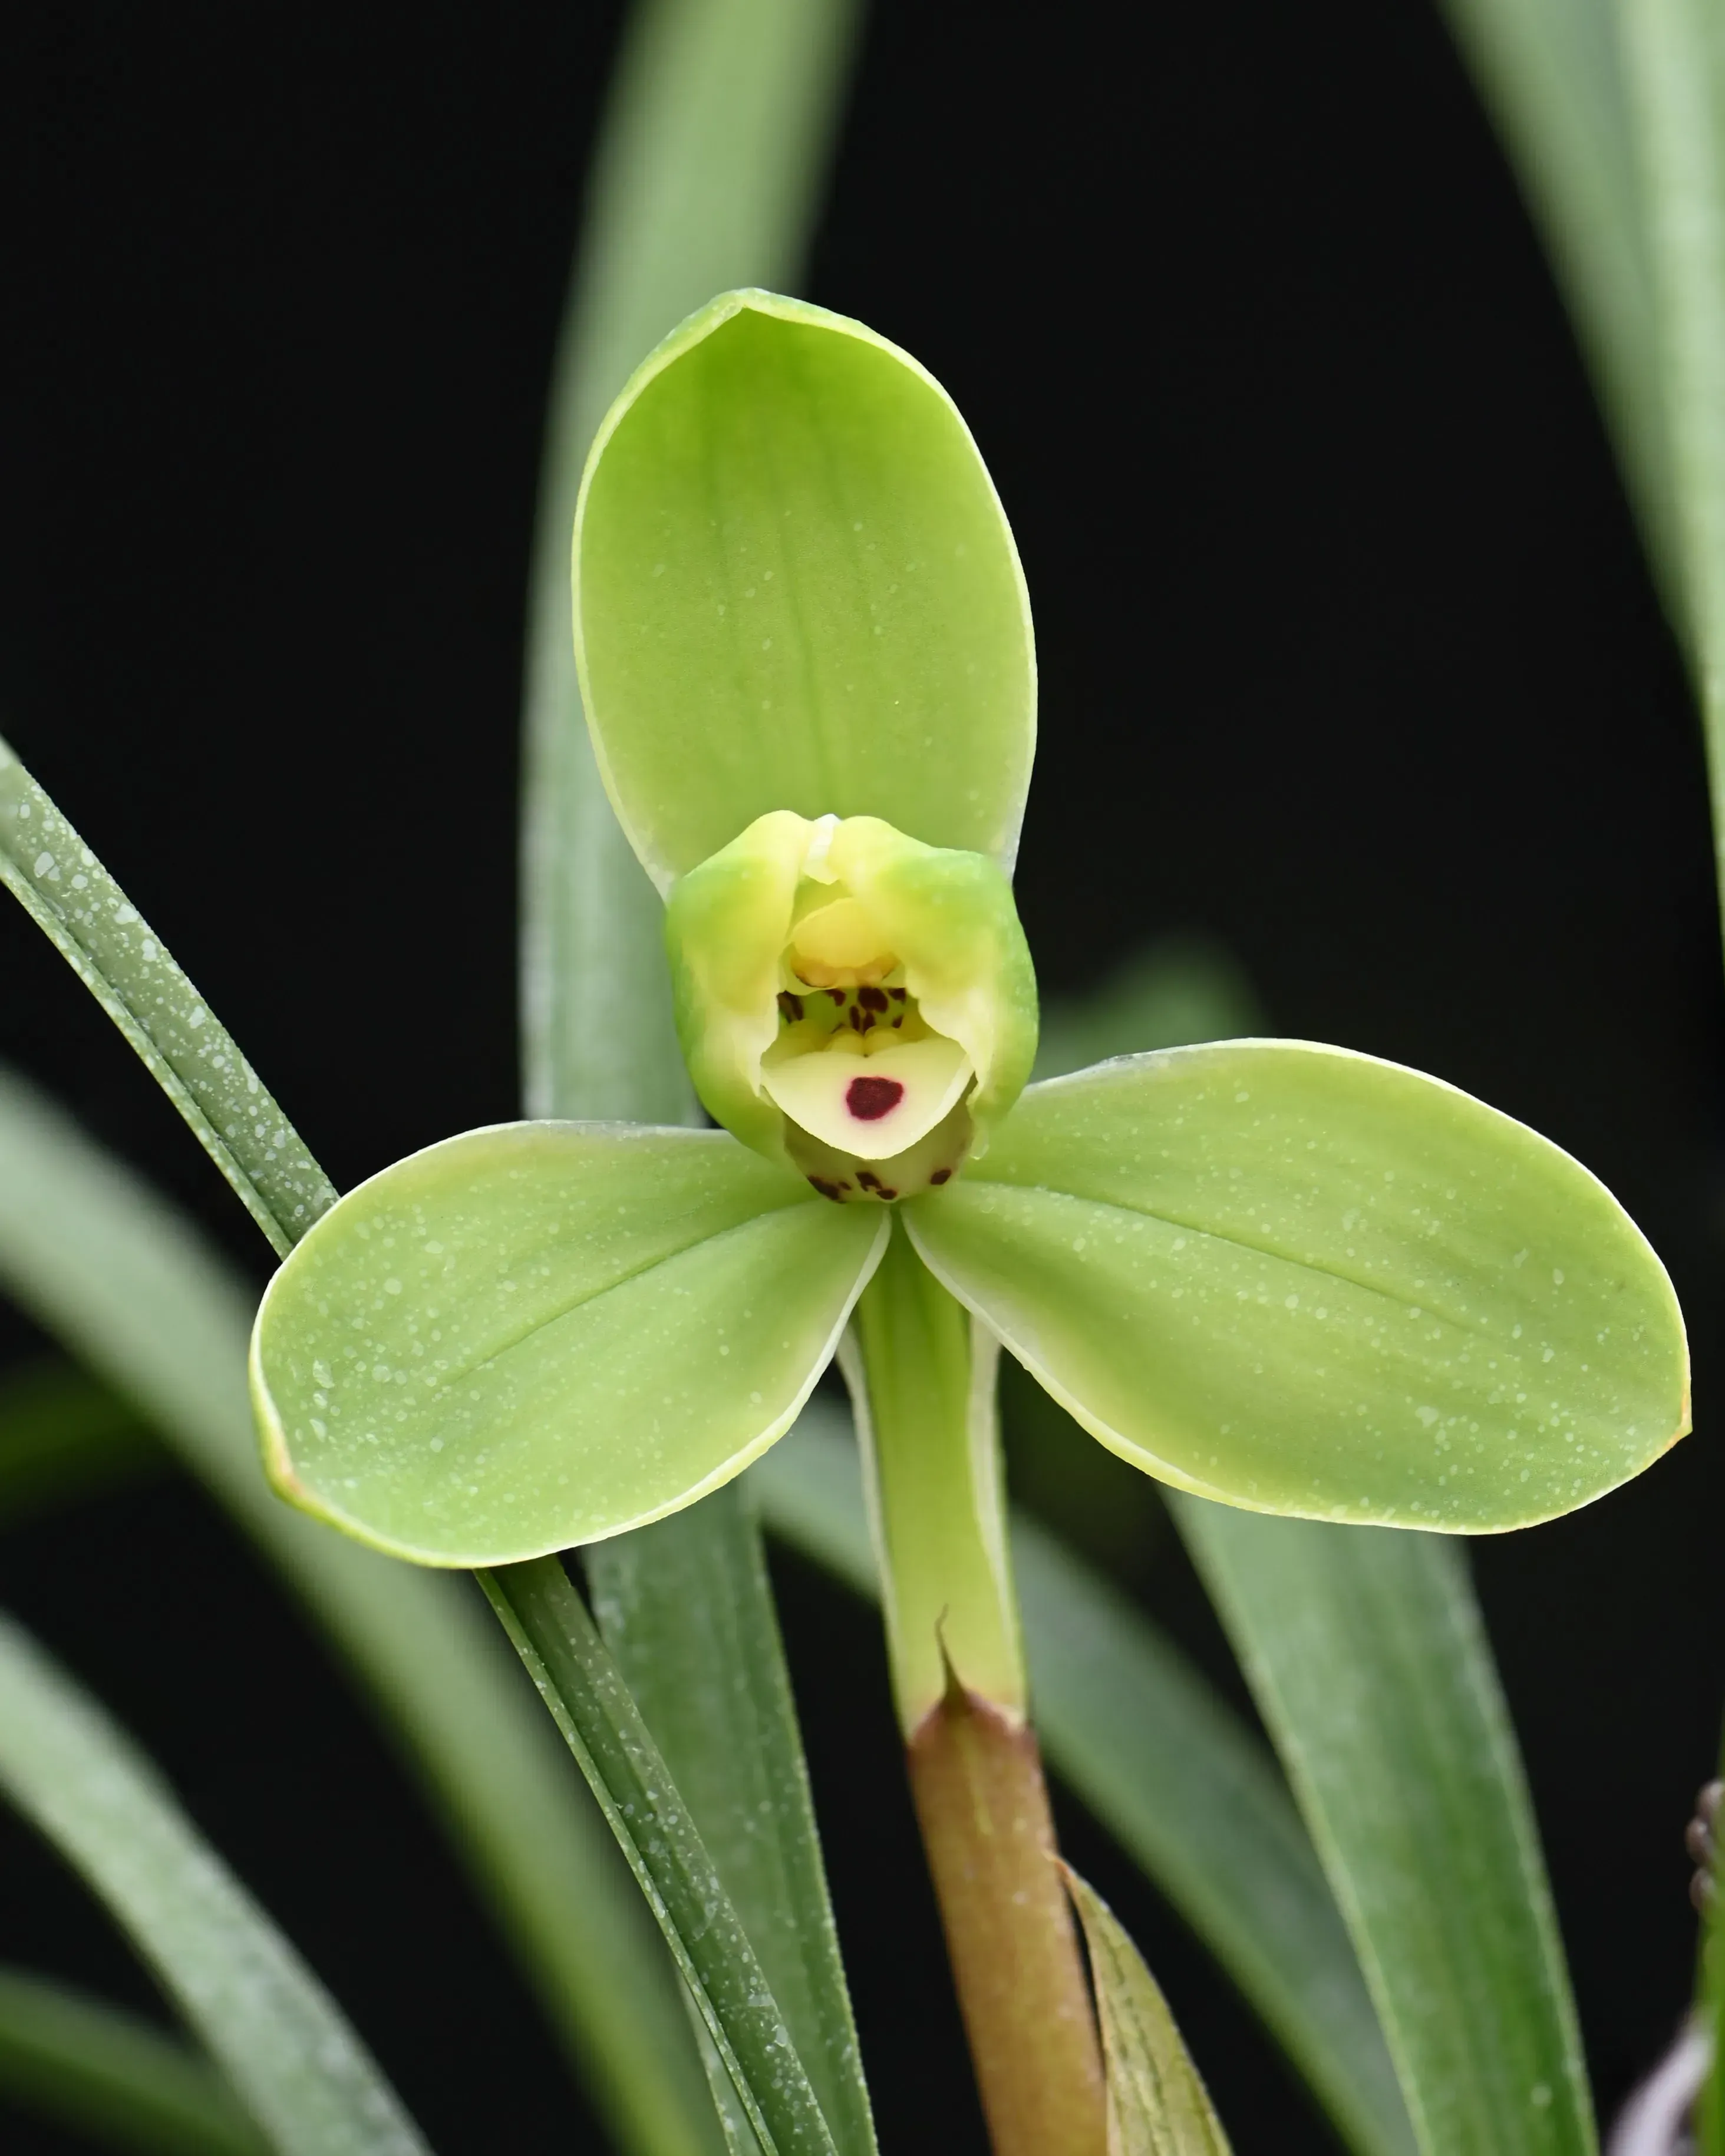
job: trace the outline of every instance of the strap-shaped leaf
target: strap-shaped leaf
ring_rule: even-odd
[[[1078,1419],[1123,1458],[1181,1487],[1260,1511],[1470,1532],[1517,1527],[1574,1508],[1640,1472],[1688,1428],[1688,1362],[1681,1317],[1665,1270],[1609,1191],[1558,1147],[1452,1087],[1400,1067],[1336,1049],[1248,1040],[1128,1058],[1030,1090],[966,1175],[902,1209],[924,1258]]]
[[[1707,741],[1716,850],[1725,826],[1725,17],[1712,0],[1615,0],[1633,117],[1652,281],[1661,397],[1646,400],[1666,420],[1681,606]]]
[[[0,1789],[78,1871],[132,1939],[282,2156],[426,2156],[426,2144],[339,2010],[290,1945],[193,1827],[154,1770],[96,1703],[14,1622],[0,1617]]]
[[[477,1567],[516,1562],[644,1524],[726,1481],[788,1428],[825,1364],[891,1225],[884,1209],[832,1206],[722,1133],[599,1125],[523,1123],[469,1132],[399,1162],[345,1197],[300,1242],[266,1291],[253,1337],[252,1378],[270,1476],[284,1496],[376,1547],[420,1562]]]
[[[1109,2156],[1230,2156],[1230,2144],[1163,1994],[1128,1934],[1099,1895],[1068,1866],[1061,1868],[1084,1931],[1102,2033],[1107,2070]]]
[[[143,2156],[270,2156],[270,2147],[222,2076],[181,2040],[129,2011],[111,2006],[54,1980],[22,1970],[0,1968],[0,2097],[89,2136],[101,2145]]]
[[[550,1557],[485,1573],[481,1581],[593,1788],[671,1948],[763,2156],[839,2156],[831,2132],[748,1937],[643,1719],[558,1558]]]
[[[1668,606],[1683,608],[1671,450],[1667,430],[1654,281],[1630,101],[1616,21],[1617,0],[1440,0],[1498,129],[1548,251],[1614,439],[1625,481]]]
[[[875,2146],[869,2100],[828,1893],[807,1776],[754,1508],[746,1478],[646,1530],[609,1540],[585,1553],[594,1614],[757,1955],[841,2156],[870,2156]]]
[[[0,741],[0,875],[107,1012],[179,1111],[280,1255],[333,1200],[334,1189],[227,1032],[106,869],[3,741]]]
[[[576,529],[574,608],[582,692],[608,790],[635,851],[663,889],[771,810],[879,817],[927,844],[990,854],[1011,865],[1034,747],[1034,674],[1028,600],[1010,531],[983,464],[952,400],[920,364],[860,323],[791,300],[747,290],[725,295],[691,318],[642,364],[602,426],[583,485]]]
[[[1574,2013],[1535,1826],[1512,1732],[1460,1545],[1448,1537],[1270,1518],[1177,1497],[1173,1514],[1210,1590],[1291,1780],[1360,1955],[1425,2156],[1590,2156],[1596,2141]]]

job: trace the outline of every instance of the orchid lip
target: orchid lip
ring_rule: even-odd
[[[891,1158],[916,1143],[945,1117],[962,1098],[976,1075],[971,1060],[957,1043],[939,1035],[887,1046],[866,1055],[858,1036],[839,1034],[829,1050],[765,1062],[761,1070],[761,1088],[792,1122],[825,1143],[865,1161]]]

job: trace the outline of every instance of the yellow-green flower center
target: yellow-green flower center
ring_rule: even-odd
[[[887,1162],[924,1137],[958,1106],[974,1078],[974,1066],[960,1045],[930,1028],[906,983],[906,969],[865,906],[852,896],[816,904],[798,921],[780,963],[779,1035],[761,1060],[761,1089],[800,1131],[860,1163]]]
[[[983,857],[928,847],[875,819],[771,813],[680,881],[670,896],[666,928],[678,983],[680,1032],[704,1101],[746,1142],[786,1158],[829,1198],[891,1200],[947,1181],[976,1141],[974,1116],[986,1116],[1015,1095],[1034,1044],[1034,985],[1004,878]]]

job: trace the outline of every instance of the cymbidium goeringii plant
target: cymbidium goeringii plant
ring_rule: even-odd
[[[1588,1502],[1644,1467],[1687,1427],[1686,1346],[1671,1283],[1635,1226],[1589,1173],[1533,1132],[1436,1080],[1343,1050],[1255,1040],[1126,1058],[1027,1090],[1037,1033],[1034,980],[1009,885],[1032,757],[1035,675],[1026,590],[1004,512],[958,412],[922,367],[860,324],[766,294],[716,300],[645,361],[600,429],[576,514],[573,596],[581,685],[600,769],[624,832],[661,893],[683,1054],[717,1131],[530,1122],[465,1133],[399,1163],[347,1196],[311,1229],[275,1277],[258,1316],[252,1368],[269,1474],[284,1496],[383,1550],[431,1564],[491,1566],[618,1534],[695,1502],[785,1433],[836,1349],[851,1388],[870,1477],[896,1697],[984,2103],[1002,2156],[1094,2156],[1104,2141],[1101,2068],[1031,1741],[999,1488],[993,1377],[1002,1342],[1096,1438],[1151,1475],[1214,1499],[1287,1515],[1474,1532],[1524,1526]]]
[[[630,843],[663,894],[684,1054],[717,1131],[528,1122],[439,1142],[360,1185],[316,1225],[275,1278],[258,1317],[252,1368],[269,1473],[282,1495],[384,1550],[435,1565],[491,1565],[618,1533],[692,1502],[744,1468],[793,1423],[890,1244],[947,1291],[1104,1445],[1163,1481],[1233,1504],[1308,1517],[1476,1532],[1520,1527],[1582,1505],[1640,1470],[1687,1428],[1686,1347],[1671,1283],[1638,1229],[1589,1172],[1527,1128],[1437,1080],[1341,1049],[1254,1040],[1127,1058],[1024,1091],[1036,1034],[1034,983],[1009,885],[1032,758],[1035,675],[1027,593],[1004,511],[958,411],[924,368],[863,326],[796,302],[751,292],[717,299],[648,357],[609,413],[589,459],[575,532],[576,624],[586,711],[605,783]]]

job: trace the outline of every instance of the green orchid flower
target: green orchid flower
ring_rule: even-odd
[[[1008,522],[954,404],[918,363],[855,321],[750,291],[713,301],[651,355],[617,401],[591,454],[576,526],[575,593],[582,690],[604,783],[635,852],[663,893],[680,1042],[715,1131],[536,1122],[467,1132],[398,1163],[342,1199],[280,1268],[259,1312],[251,1368],[268,1472],[281,1494],[379,1548],[434,1565],[490,1566],[619,1533],[691,1503],[741,1471],[792,1424],[869,1288],[850,1366],[883,1398],[906,1327],[974,1405],[1002,1342],[1092,1436],[1152,1476],[1230,1504],[1306,1517],[1480,1532],[1525,1526],[1584,1504],[1642,1470],[1688,1428],[1687,1348],[1671,1282],[1635,1225],[1588,1170],[1522,1126],[1434,1078],[1334,1047],[1253,1040],[1127,1058],[1026,1089],[1036,1039],[1035,986],[1009,883],[1033,754],[1034,668],[1028,602]]]

